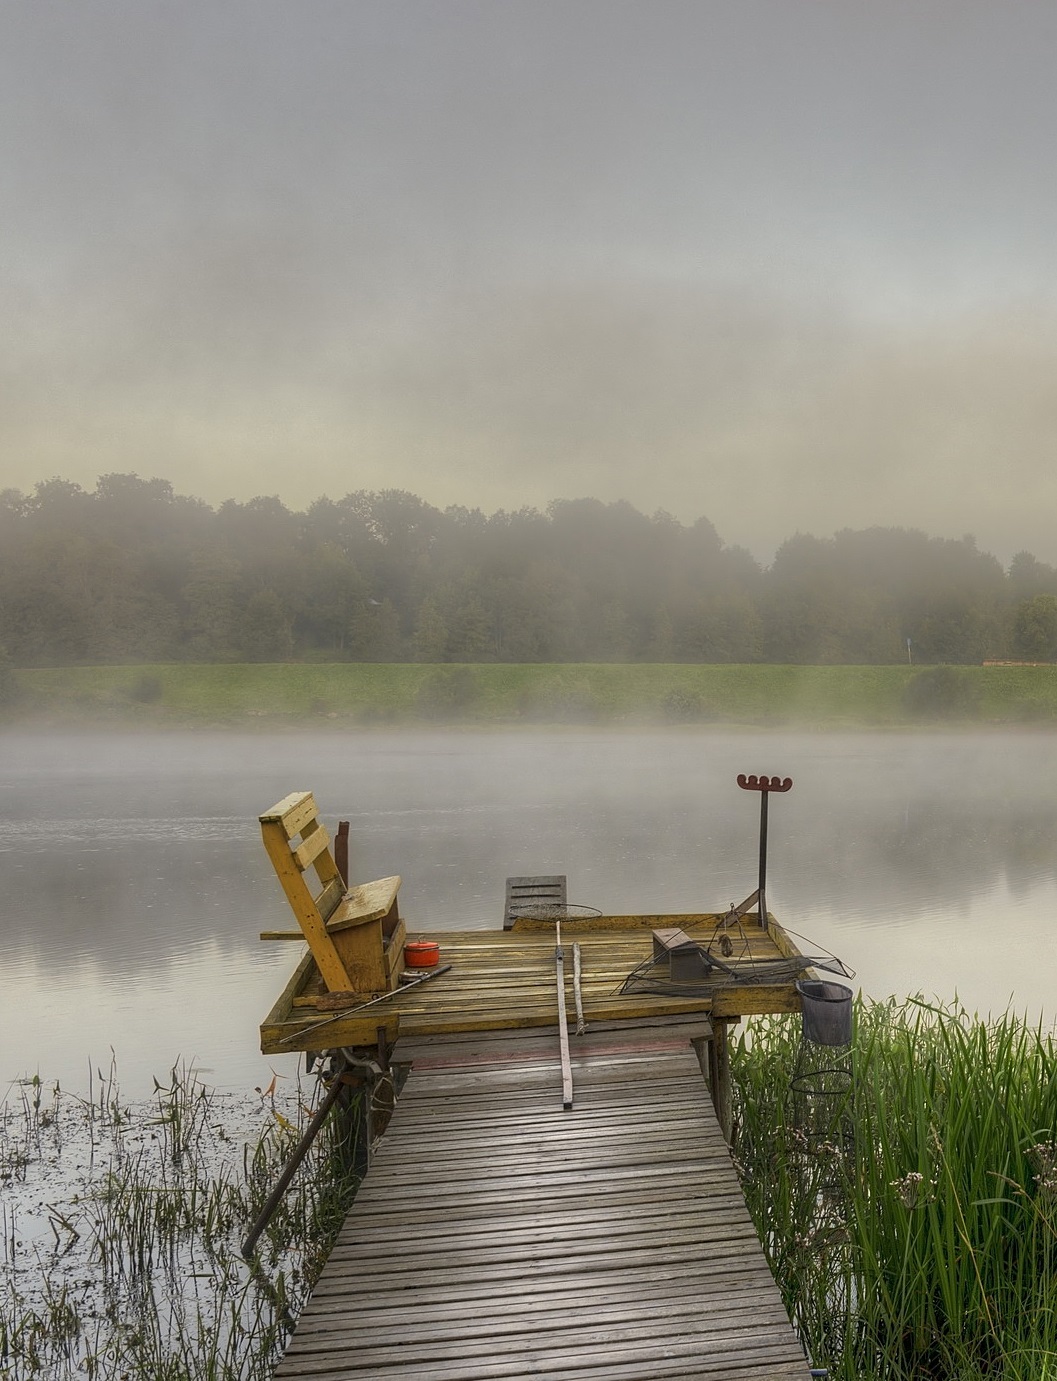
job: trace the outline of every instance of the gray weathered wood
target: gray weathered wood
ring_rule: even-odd
[[[506,879],[506,898],[504,910],[504,929],[509,930],[520,916],[539,914],[541,910],[564,908],[567,900],[567,880],[565,875],[536,876],[510,877]]]
[[[439,1045],[414,1043],[424,1068],[413,1071],[275,1381],[520,1381],[529,1376],[572,1381],[806,1381],[808,1369],[763,1256],[690,1041],[705,1039],[699,1027],[652,1043],[643,1031],[637,1049],[624,1042],[571,1052],[577,1093],[574,1108],[563,1112],[557,1098],[553,1036],[506,1041],[481,1033]]]

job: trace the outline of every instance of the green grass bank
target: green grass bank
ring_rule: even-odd
[[[146,725],[343,726],[434,722],[491,724],[632,723],[709,723],[817,727],[891,727],[933,722],[1057,725],[1057,666],[967,667],[603,664],[448,665],[343,663],[339,664],[240,664],[73,667],[12,670],[2,715],[6,722],[135,723]]]

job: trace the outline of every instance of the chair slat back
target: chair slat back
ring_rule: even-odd
[[[259,817],[264,844],[280,882],[326,984],[331,991],[345,991],[352,987],[346,967],[327,930],[326,922],[340,904],[345,888],[330,848],[330,837],[318,816],[318,810],[311,791],[290,794]],[[317,888],[311,887],[305,876],[313,871],[316,875]]]

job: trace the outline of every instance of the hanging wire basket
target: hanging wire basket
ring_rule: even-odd
[[[804,1039],[823,1046],[838,1047],[850,1045],[852,1038],[852,990],[843,984],[818,980],[799,979],[795,985],[802,1001],[802,1029]]]

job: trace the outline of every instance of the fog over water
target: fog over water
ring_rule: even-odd
[[[831,734],[665,730],[638,732],[570,729],[553,731],[391,731],[272,736],[263,734],[6,734],[0,738],[0,887],[5,945],[0,980],[0,1080],[35,1071],[78,1088],[115,1051],[123,1086],[132,1094],[179,1059],[194,1060],[221,1086],[250,1087],[271,1076],[257,1049],[257,1028],[296,960],[298,946],[258,942],[259,929],[288,927],[292,921],[261,845],[256,816],[291,790],[312,789],[328,822],[351,819],[351,869],[358,880],[400,872],[402,909],[411,930],[499,926],[507,874],[566,872],[570,900],[609,911],[677,911],[723,908],[755,887],[759,798],[736,788],[738,771],[792,774],[793,792],[772,799],[769,903],[784,924],[846,959],[866,993],[958,993],[969,1005],[1057,1015],[1053,987],[1057,966],[1057,739],[1035,733]],[[293,1057],[271,1065],[292,1074]]]

